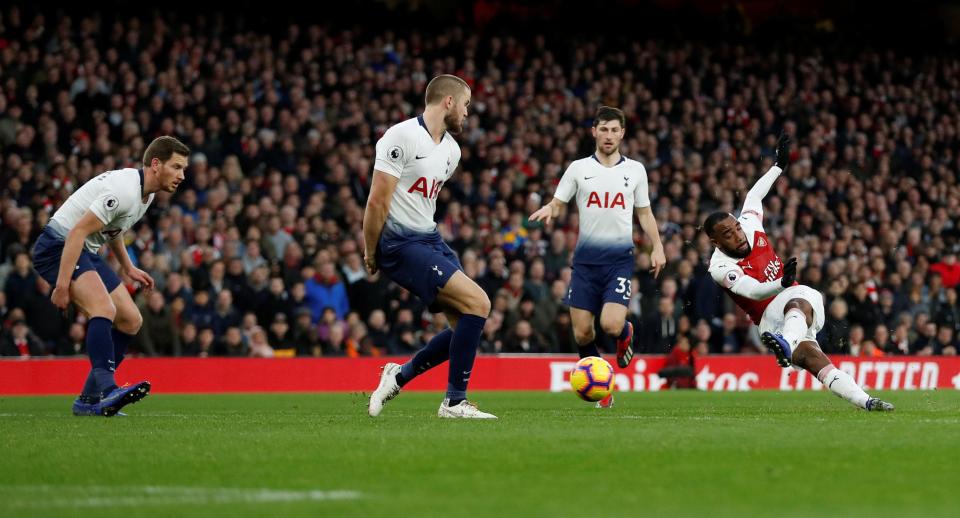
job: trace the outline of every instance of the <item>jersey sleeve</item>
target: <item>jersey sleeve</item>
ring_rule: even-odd
[[[376,150],[375,169],[399,178],[405,166],[409,161],[414,150],[412,145],[407,138],[405,138],[401,132],[391,127],[376,144]]]
[[[91,204],[88,208],[106,227],[120,215],[125,212],[124,201],[122,196],[120,196],[116,189],[109,187],[102,190],[100,194]]]
[[[782,172],[782,169],[776,166],[772,166],[754,185],[748,192],[741,211],[741,216],[746,215],[754,215],[758,222],[762,222],[763,214],[763,207],[762,202],[769,191]]]
[[[741,267],[734,262],[722,261],[716,261],[710,263],[709,272],[714,281],[725,289],[731,289],[740,279],[744,277],[744,273]]]
[[[649,191],[649,185],[646,170],[642,164],[638,164],[639,170],[640,171],[639,180],[634,192],[634,204],[635,208],[642,208],[650,206]]]
[[[565,203],[568,203],[572,197],[577,193],[577,170],[575,163],[571,163],[563,174],[554,195],[555,198]]]
[[[711,262],[709,269],[711,276],[719,285],[737,295],[752,300],[765,300],[770,297],[777,295],[783,288],[779,280],[762,283],[752,277],[745,275],[741,267],[732,261]]]

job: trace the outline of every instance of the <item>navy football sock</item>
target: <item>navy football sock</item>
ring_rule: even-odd
[[[464,314],[459,319],[450,346],[450,361],[448,379],[448,387],[446,397],[450,400],[452,405],[454,401],[459,402],[466,398],[467,387],[482,333],[487,318],[469,314]]]
[[[599,352],[596,344],[596,340],[594,340],[585,345],[578,345],[578,351],[580,359],[592,356],[599,357],[601,356]]]
[[[89,320],[86,339],[86,347],[92,366],[92,375],[95,379],[98,391],[105,394],[116,387],[114,377],[115,363],[113,342],[111,334],[112,322],[104,317],[94,317]]]
[[[98,389],[97,381],[92,369],[89,373],[81,394],[81,398],[94,398],[99,401],[101,395]]]
[[[629,323],[625,321],[623,328],[619,336],[618,335],[618,340],[622,340],[626,338],[628,336],[629,332]]]
[[[134,336],[120,331],[116,328],[112,328],[111,333],[114,347],[115,369],[118,369],[124,358],[129,345]]]
[[[444,362],[449,358],[451,346],[451,340],[454,335],[454,331],[448,328],[433,337],[430,341],[407,362],[401,366],[401,370],[396,377],[397,382],[401,387],[419,375],[436,366]]]

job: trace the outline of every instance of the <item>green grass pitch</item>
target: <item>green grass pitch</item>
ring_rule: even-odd
[[[885,393],[898,410],[890,414],[860,412],[826,392],[751,392],[743,393],[668,392],[619,394],[615,408],[601,412],[569,394],[478,392],[471,397],[501,419],[493,422],[439,420],[436,415],[440,394],[404,393],[387,406],[379,419],[366,417],[364,394],[333,394],[153,396],[129,408],[129,418],[79,418],[69,415],[70,397],[0,398],[0,516],[283,516],[391,516],[566,516],[591,518],[625,516],[955,516],[960,502],[960,392],[939,391]]]

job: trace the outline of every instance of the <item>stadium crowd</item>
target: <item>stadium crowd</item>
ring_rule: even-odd
[[[488,292],[493,308],[482,338],[482,352],[575,352],[569,314],[562,303],[579,224],[574,210],[546,229],[525,218],[550,197],[568,162],[593,152],[589,128],[598,105],[620,106],[629,117],[622,153],[644,163],[669,265],[657,280],[649,274],[649,244],[637,227],[636,277],[629,307],[638,353],[665,353],[678,344],[708,354],[760,351],[750,321],[713,282],[705,269],[713,247],[697,226],[714,209],[735,212],[752,182],[769,167],[776,136],[784,128],[796,142],[792,165],[765,201],[765,225],[781,257],[800,258],[800,281],[824,292],[828,316],[819,340],[826,352],[861,355],[956,354],[960,324],[960,227],[960,60],[954,54],[917,57],[891,50],[833,48],[826,44],[790,48],[621,36],[479,35],[459,27],[401,33],[293,23],[276,33],[239,28],[232,15],[186,17],[173,24],[160,17],[114,19],[103,13],[84,16],[29,14],[16,5],[0,7],[0,282],[1,355],[82,354],[84,318],[76,313],[61,314],[49,301],[50,287],[31,270],[30,246],[57,206],[78,186],[104,170],[138,166],[147,142],[159,135],[175,135],[192,148],[186,184],[173,196],[160,195],[142,222],[124,238],[133,261],[156,279],[156,290],[136,292],[145,323],[132,349],[146,355],[227,356],[410,354],[446,324],[442,315],[432,315],[410,294],[363,268],[361,222],[372,171],[375,142],[390,125],[418,114],[426,82],[437,73],[456,73],[472,85],[471,115],[459,140],[463,153],[460,170],[441,192],[436,204],[439,230],[461,258],[466,273]]]

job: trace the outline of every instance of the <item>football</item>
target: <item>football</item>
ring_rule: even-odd
[[[570,382],[573,390],[582,400],[593,402],[601,400],[610,394],[614,390],[615,380],[613,367],[602,358],[590,356],[578,361],[570,376]]]

